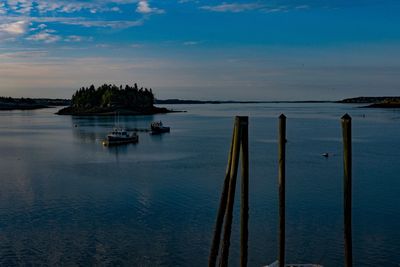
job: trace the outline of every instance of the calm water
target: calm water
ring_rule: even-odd
[[[107,265],[154,266],[202,266],[206,265],[228,154],[234,115],[250,115],[250,215],[249,266],[259,266],[275,261],[277,252],[277,116],[283,112],[288,116],[287,179],[287,256],[289,262],[315,262],[330,266],[343,266],[342,212],[342,173],[340,117],[347,112],[353,117],[354,156],[353,209],[354,261],[356,266],[398,266],[400,262],[400,163],[400,111],[358,109],[351,105],[327,104],[226,104],[220,105],[203,105],[171,106],[175,109],[185,109],[187,113],[121,118],[121,124],[131,128],[147,128],[152,120],[161,120],[173,129],[170,134],[151,136],[147,133],[139,133],[139,144],[108,148],[101,146],[101,140],[114,124],[114,118],[76,118],[52,115],[56,110],[0,112],[0,265]],[[236,206],[231,252],[231,266],[238,263],[238,210]],[[320,156],[325,151],[334,155],[326,159]]]

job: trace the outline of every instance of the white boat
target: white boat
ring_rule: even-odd
[[[110,145],[114,145],[132,143],[137,143],[139,138],[138,139],[138,135],[134,132],[128,132],[126,129],[122,128],[114,128],[113,131],[108,134],[106,140],[103,141],[103,145],[109,146]]]
[[[152,122],[150,126],[152,135],[153,134],[158,134],[163,133],[170,132],[170,127],[163,126],[163,123],[160,121],[155,121],[157,122]]]

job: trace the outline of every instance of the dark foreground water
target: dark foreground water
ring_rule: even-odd
[[[0,265],[63,265],[202,266],[206,265],[228,154],[234,115],[250,115],[250,213],[249,266],[260,266],[275,261],[277,252],[277,117],[283,111],[288,117],[287,176],[287,257],[289,262],[313,262],[331,266],[343,266],[342,170],[340,117],[347,111],[353,116],[354,155],[353,212],[354,258],[355,266],[400,266],[400,111],[386,110],[359,109],[351,105],[327,104],[226,104],[220,105],[200,105],[174,106],[175,109],[186,109],[187,113],[121,118],[121,123],[132,128],[147,128],[152,120],[161,120],[173,129],[170,134],[151,136],[147,133],[139,133],[139,144],[110,148],[101,146],[101,140],[114,124],[114,118],[76,118],[53,115],[54,110],[0,112]],[[238,206],[236,206],[231,251],[231,265],[238,264]],[[327,159],[320,155],[327,151],[333,155]]]

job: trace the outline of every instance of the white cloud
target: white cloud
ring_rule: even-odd
[[[49,42],[57,41],[55,35],[51,33],[47,26],[48,23],[71,25],[82,27],[91,27],[121,29],[144,25],[143,24],[147,17],[132,19],[126,19],[116,20],[108,16],[93,16],[92,14],[103,12],[121,12],[127,9],[122,5],[137,5],[137,11],[143,15],[164,13],[164,10],[150,6],[148,1],[140,0],[95,0],[91,1],[75,0],[0,0],[0,40],[17,40],[18,36],[27,34],[28,26],[30,32],[34,32],[38,35],[30,35],[27,40],[38,40],[45,39]],[[72,14],[80,11],[81,17],[70,15],[64,13]],[[73,39],[63,36],[68,40],[73,40]]]
[[[23,20],[19,20],[21,21],[12,22],[1,24],[0,25],[0,41],[15,41],[17,37],[22,35],[26,33],[28,25],[27,21]]]
[[[64,39],[64,41],[69,42],[80,42],[84,40],[82,36],[72,35],[68,36]]]
[[[145,0],[142,0],[138,2],[136,12],[143,14],[161,14],[165,13],[165,11],[161,9],[155,8],[150,7],[149,2]]]
[[[2,2],[5,2],[10,10],[16,13],[24,14],[28,14],[33,10],[35,1],[29,0],[5,0]]]
[[[87,37],[75,35],[71,35],[67,36],[64,40],[64,41],[69,42],[80,42],[87,41],[91,41],[94,39],[91,37]]]
[[[224,2],[218,5],[211,5],[201,6],[198,8],[205,10],[213,12],[226,12],[237,13],[249,11],[258,11],[266,13],[281,12],[286,12],[293,9],[298,10],[303,10],[311,8],[309,5],[299,5],[295,6],[291,5],[284,5],[262,4],[258,2],[248,3],[230,3]]]
[[[43,24],[39,24],[38,27],[39,29],[43,29],[47,27],[47,25]]]
[[[51,12],[64,13],[71,13],[78,12],[84,10],[94,13],[102,12],[106,12],[113,11],[111,12],[121,11],[117,5],[123,5],[137,3],[139,0],[102,0],[90,1],[68,0],[1,0],[0,7],[0,14],[7,14],[7,6],[10,11],[21,14],[30,14],[33,10],[43,14]]]
[[[109,10],[115,12],[119,12],[122,10],[118,7],[113,7]]]
[[[257,3],[248,3],[244,4],[240,3],[229,3],[223,2],[222,4],[211,6],[201,6],[200,9],[202,9],[215,12],[232,12],[236,13],[241,12],[254,10],[262,8],[263,6]]]
[[[1,24],[0,25],[0,34],[1,32],[6,33],[12,35],[20,35],[25,33],[27,28],[27,22],[23,20],[19,21],[9,23]]]
[[[58,23],[68,25],[74,25],[86,27],[95,27],[112,28],[119,29],[132,27],[139,26],[143,24],[143,20],[92,20],[82,17],[32,17],[31,20],[32,22],[43,23]]]
[[[61,37],[55,34],[54,33],[53,35],[54,31],[45,30],[27,37],[26,40],[38,42],[42,42],[47,43],[47,44],[56,42],[62,39],[61,38]]]
[[[84,9],[89,9],[87,10],[94,9],[97,5],[89,2],[77,2],[71,1],[73,2],[55,1],[49,1],[37,0],[36,2],[37,6],[37,10],[41,13],[54,12],[54,11],[62,13],[71,13],[78,12]]]

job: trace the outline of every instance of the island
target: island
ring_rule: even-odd
[[[368,104],[370,105],[364,106],[361,107],[370,108],[400,108],[400,96],[381,96],[379,97],[361,97],[349,98],[338,101],[338,103],[347,103],[364,104]]]
[[[70,101],[65,99],[60,99],[38,98],[20,98],[4,97],[0,97],[0,110],[32,110],[39,109],[48,108],[56,106],[65,106],[70,104]]]
[[[154,106],[154,95],[151,89],[141,87],[140,89],[136,83],[132,86],[126,85],[125,87],[108,84],[101,85],[96,89],[94,85],[87,87],[82,87],[73,94],[71,101],[71,105],[60,110],[55,114],[62,115],[96,115],[113,115],[117,113],[120,115],[149,115],[162,113],[177,112],[164,108]]]

